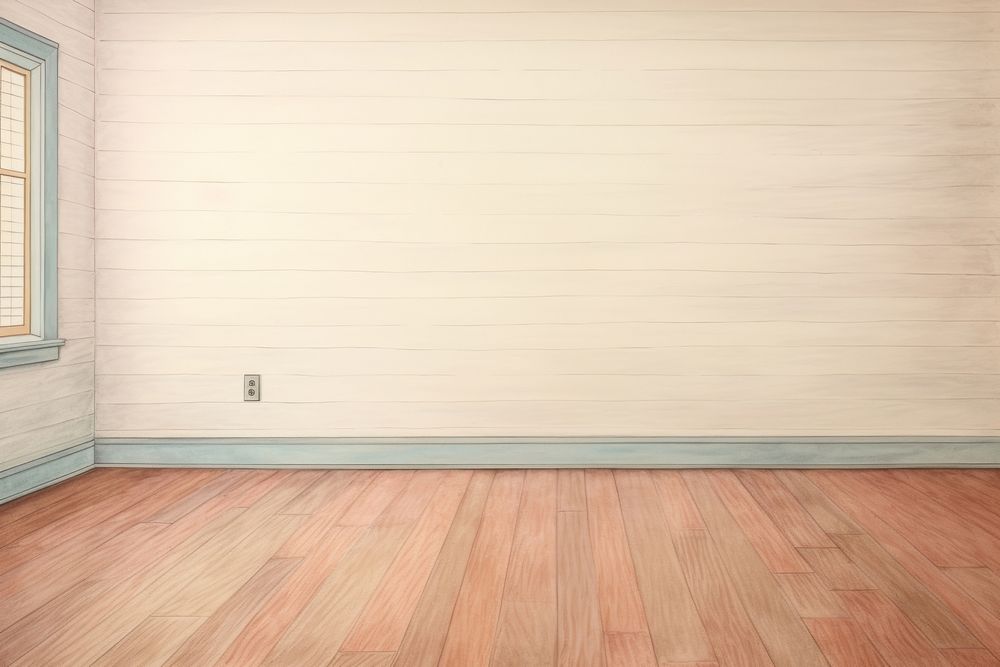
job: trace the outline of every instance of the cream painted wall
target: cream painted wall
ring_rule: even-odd
[[[59,335],[68,340],[57,362],[0,370],[0,470],[5,470],[56,451],[91,440],[94,434],[94,165],[95,103],[94,35],[95,15],[92,0],[0,0],[1,17],[59,43],[59,248],[58,269],[59,291]]]
[[[101,0],[98,21],[98,436],[879,435],[1000,435],[1000,279],[997,274],[1000,209],[1000,14],[991,0],[387,0]],[[263,373],[263,403],[241,402],[241,375]]]

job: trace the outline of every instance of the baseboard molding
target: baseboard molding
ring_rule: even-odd
[[[848,438],[825,437],[821,438],[414,438],[410,439],[267,438],[97,438],[94,458],[98,466],[174,467],[345,468],[618,468],[641,467],[672,468],[720,467],[801,468],[968,467],[1000,467],[1000,438]]]
[[[95,443],[91,440],[62,450],[33,461],[0,472],[0,504],[41,489],[87,471],[94,467],[95,459]]]

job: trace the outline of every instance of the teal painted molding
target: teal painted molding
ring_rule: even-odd
[[[56,360],[63,342],[58,337],[58,221],[59,211],[58,188],[58,71],[59,47],[57,43],[8,21],[0,19],[0,54],[33,73],[31,96],[33,108],[41,113],[31,118],[33,139],[36,145],[32,155],[34,183],[41,190],[32,193],[33,204],[40,217],[37,223],[40,253],[39,261],[40,273],[36,282],[40,317],[32,323],[32,335],[36,337],[26,347],[22,339],[16,344],[0,343],[0,368]]]
[[[59,349],[65,344],[65,340],[57,339],[37,340],[13,344],[3,344],[0,348],[0,368],[57,360],[59,357]]]
[[[98,466],[188,467],[387,468],[541,468],[574,467],[626,468],[631,467],[677,468],[718,467],[805,468],[952,467],[1000,467],[1000,438],[828,438],[474,438],[350,439],[328,438],[97,438],[95,460]]]
[[[0,504],[4,503],[24,495],[51,485],[87,471],[94,467],[94,441],[87,441],[22,465],[0,472]]]

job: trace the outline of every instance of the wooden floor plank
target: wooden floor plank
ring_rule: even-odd
[[[871,640],[887,663],[894,667],[909,667],[938,666],[946,664],[942,657],[931,643],[918,629],[888,598],[878,591],[845,591],[838,593],[845,606]]]
[[[394,664],[401,666],[430,666],[438,663],[475,539],[482,520],[487,498],[496,474],[491,471],[475,471],[472,476],[467,490],[442,548],[396,654]]]
[[[326,665],[334,659],[364,604],[376,588],[410,532],[417,517],[425,509],[441,480],[441,473],[435,472],[417,476],[412,473],[403,475],[382,475],[385,484],[373,483],[372,493],[362,497],[345,516],[352,527],[366,527],[356,522],[367,521],[371,523],[281,637],[262,664],[275,666],[294,665]],[[373,518],[374,507],[385,508]],[[386,505],[382,500],[387,495],[390,499]]]
[[[680,473],[672,470],[655,470],[650,472],[657,487],[668,524],[671,529],[677,531],[706,530],[705,525],[698,509]]]
[[[291,538],[276,552],[276,557],[287,558],[303,558],[308,556],[315,547],[316,540],[327,534],[334,527],[341,525],[341,519],[344,514],[371,485],[375,478],[375,474],[367,472],[351,477],[347,484],[325,498],[325,503],[317,507]],[[286,513],[287,507],[282,509],[282,513]]]
[[[835,478],[814,472],[814,478],[831,500],[851,513],[868,533],[893,559],[948,607],[953,614],[972,631],[980,642],[995,654],[1000,655],[1000,620],[977,604],[959,585],[928,560],[907,541],[905,537],[868,509],[864,497],[858,497],[837,484]]]
[[[173,523],[209,500],[234,487],[243,480],[250,478],[249,471],[241,470],[231,470],[229,471],[209,471],[217,473],[213,476],[207,476],[191,487],[177,499],[164,505],[157,511],[144,520],[155,523]],[[175,491],[182,485],[170,484],[171,491]]]
[[[799,552],[809,564],[813,570],[823,579],[830,590],[865,590],[877,588],[869,578],[835,545],[833,548],[800,548]]]
[[[975,648],[981,645],[954,615],[918,580],[893,559],[878,542],[866,535],[839,535],[834,538],[841,550],[858,565],[888,598],[892,600],[931,641],[936,648]]]
[[[827,497],[802,470],[778,470],[773,472],[796,498],[817,524],[828,534],[857,534],[863,532],[856,522]]]
[[[558,473],[558,511],[586,511],[586,496],[584,474],[584,470],[576,469],[560,469]]]
[[[325,534],[315,535],[300,566],[284,581],[280,584],[277,591],[247,624],[233,640],[220,659],[219,664],[241,667],[261,664],[277,643],[286,630],[308,604],[320,587],[362,535],[364,528],[330,526]]]
[[[245,510],[241,508],[229,508],[223,499],[216,499],[203,505],[174,524],[149,524],[160,531],[153,536],[120,552],[115,560],[108,562],[103,570],[95,573],[91,578],[50,601],[30,615],[0,633],[0,664],[7,664],[40,643],[44,639],[71,624],[74,618],[83,617],[92,620],[97,611],[95,603],[103,598],[124,599],[130,594],[130,585],[140,587],[143,573],[150,569],[153,575],[162,573],[173,563],[180,560],[230,526]],[[162,570],[151,569],[156,563],[161,563]]]
[[[393,662],[396,654],[389,652],[340,652],[329,667],[389,667]]]
[[[596,574],[586,512],[559,512],[558,521],[557,582],[557,593],[558,597],[557,662],[561,667],[600,667],[604,665],[603,634],[597,595]]]
[[[988,504],[1000,498],[1000,474],[992,471],[734,471],[559,470],[505,471],[143,470],[102,471],[0,509],[0,529],[15,540],[0,552],[0,665],[231,665],[510,665],[712,667],[731,665],[994,665],[1000,652],[1000,533],[1000,512]]]
[[[339,525],[350,526],[371,526],[385,510],[404,490],[414,475],[413,471],[393,471],[380,471],[372,482],[350,507],[346,509],[339,521]]]
[[[947,568],[942,570],[953,580],[959,584],[968,594],[996,616],[1000,617],[1000,575],[987,568]]]
[[[791,544],[796,547],[832,547],[833,545],[826,534],[802,506],[798,500],[771,470],[742,470],[737,472],[737,476],[754,498],[769,515]]]
[[[62,628],[21,658],[22,664],[58,664],[72,661],[76,664],[97,658],[133,630],[136,625],[170,599],[181,585],[198,580],[203,571],[224,560],[227,554],[237,545],[312,481],[312,476],[283,475],[277,474],[260,480],[265,489],[259,493],[256,484],[230,499],[220,495],[220,504],[253,500],[251,507],[239,513],[206,541],[201,541],[195,536],[184,546],[173,550],[134,577],[123,580],[110,580],[114,585],[101,597],[99,606],[91,616],[78,619],[75,623]]]
[[[726,506],[730,515],[734,518],[769,569],[776,573],[807,572],[811,571],[807,564],[737,477],[733,471],[711,471],[706,474],[711,482],[715,492]]]
[[[660,663],[710,661],[714,659],[714,654],[693,600],[676,554],[661,506],[657,488],[647,471],[615,471],[615,478],[633,562],[655,653]]]
[[[607,632],[605,636],[605,652],[608,667],[655,667],[659,664],[650,646],[650,638],[648,633],[640,632],[627,633],[623,632]]]
[[[1000,490],[982,480],[972,476],[961,470],[891,470],[887,474],[919,492],[926,500],[932,501],[957,516],[967,521],[971,520],[970,527],[985,531],[994,537],[1000,537]]]
[[[93,667],[134,667],[138,665],[145,667],[157,667],[164,664],[179,646],[185,642],[189,636],[193,634],[206,619],[199,617],[150,617],[141,623],[115,646],[93,663]]]
[[[0,546],[12,544],[41,529],[51,530],[58,524],[65,528],[66,539],[73,536],[76,527],[70,517],[84,515],[90,508],[106,501],[115,488],[146,478],[150,475],[144,471],[116,469],[113,474],[96,476],[89,473],[79,477],[80,482],[73,493],[62,501],[35,508],[29,512],[17,512],[17,504],[11,512],[11,519],[0,525]],[[31,496],[14,501],[27,503]]]
[[[453,471],[448,473],[402,548],[341,647],[342,652],[394,652],[398,649],[409,622],[469,483],[471,475],[468,471]]]
[[[738,593],[707,531],[698,530],[694,531],[675,531],[674,538],[676,549],[701,617],[720,664],[767,666],[772,663],[756,629],[741,601]]]
[[[339,495],[359,474],[357,471],[347,470],[327,470],[310,486],[280,510],[280,514],[302,514],[309,515],[313,514]]]
[[[76,502],[69,499],[80,494],[82,494],[95,485],[104,484],[107,479],[122,476],[123,468],[97,468],[59,483],[34,492],[0,505],[0,529],[31,514],[49,507],[55,513],[65,513],[65,507],[59,503]]]
[[[252,532],[223,558],[215,559],[201,570],[199,577],[179,589],[153,613],[159,616],[211,616],[219,609],[261,569],[302,522],[302,517],[297,515],[275,515],[263,522],[258,530]]]
[[[241,632],[250,620],[271,597],[282,582],[302,564],[301,559],[270,559],[257,571],[201,624],[197,631],[172,654],[166,664],[176,667],[215,664],[223,655],[228,647]]]
[[[788,573],[776,575],[780,585],[786,596],[802,618],[829,618],[846,617],[847,613],[836,596],[826,585],[823,579],[814,573]]]
[[[164,530],[164,524],[137,524],[124,529],[118,528],[99,533],[99,544],[91,546],[89,551],[81,553],[73,541],[66,542],[0,577],[0,598],[4,601],[0,607],[0,629],[7,628],[71,587],[82,578],[86,579],[108,563],[127,556],[127,551],[143,541],[155,539],[156,534]],[[91,545],[91,541],[86,539],[86,544]]]
[[[882,667],[886,664],[856,621],[849,618],[810,618],[805,621],[812,635],[817,642],[832,667]]]
[[[735,587],[775,665],[802,667],[809,665],[825,666],[825,660],[801,619],[782,594],[774,577],[715,491],[712,477],[702,471],[693,471],[683,475],[717,546],[721,559],[730,573]]]
[[[491,656],[496,635],[502,593],[505,581],[524,481],[524,471],[502,471],[497,473],[487,501],[479,531],[471,553],[439,663],[458,667],[487,664]]]
[[[612,472],[605,470],[588,470],[585,476],[588,507],[589,530],[593,550],[597,583],[597,592],[603,626],[606,633],[649,633],[623,520],[617,490]]]
[[[859,474],[841,479],[841,484],[846,484],[867,499],[868,506],[888,523],[907,535],[907,539],[930,560],[940,567],[975,567],[990,562],[980,559],[981,550],[1000,549],[1000,541],[993,540],[982,534],[969,531],[969,525],[958,516],[924,497],[891,475],[891,471],[884,474],[874,474],[882,471],[860,471]]]
[[[946,663],[952,667],[1000,667],[1000,660],[989,651],[985,649],[941,649],[940,652]]]
[[[492,665],[555,665],[557,656],[557,514],[558,490],[557,471],[529,470],[526,474],[505,585],[492,661]]]

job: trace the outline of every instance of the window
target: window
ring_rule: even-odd
[[[0,368],[56,359],[63,341],[57,336],[57,194],[57,45],[15,25],[0,19]]]

